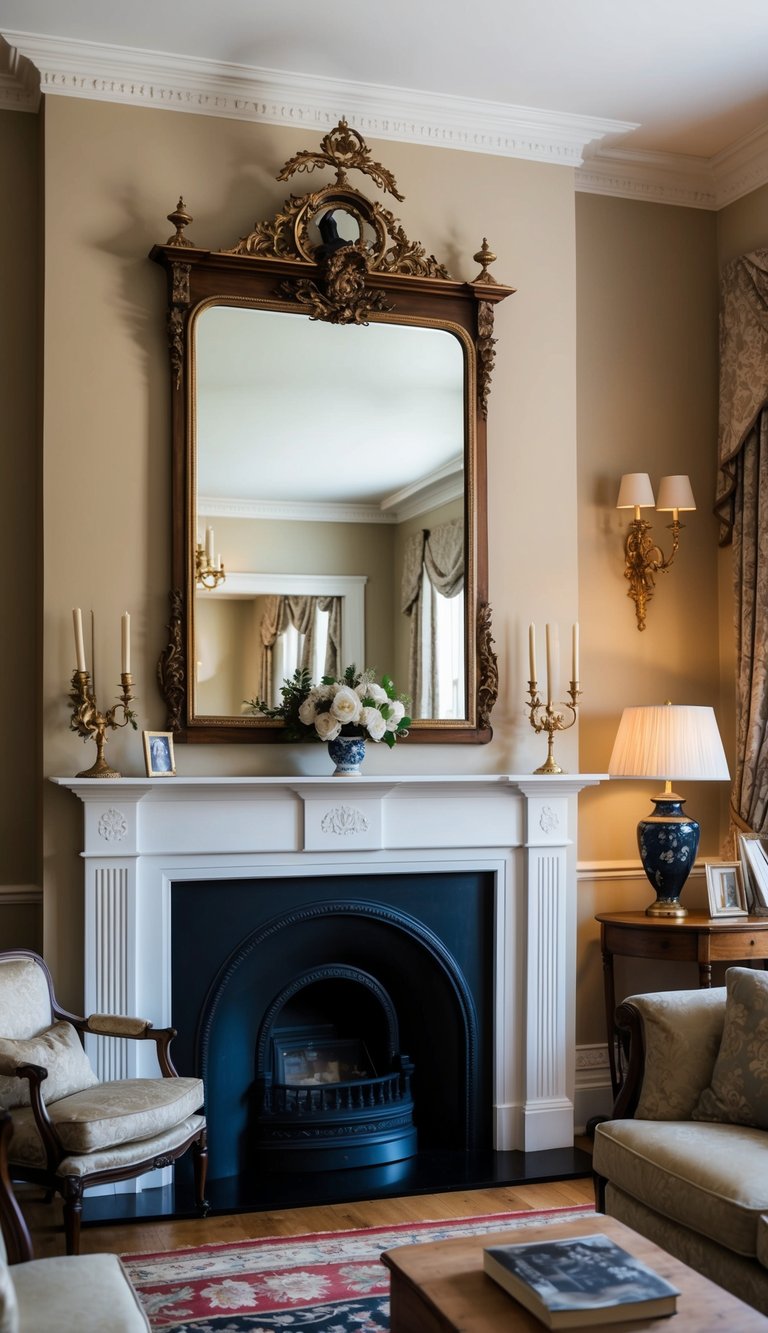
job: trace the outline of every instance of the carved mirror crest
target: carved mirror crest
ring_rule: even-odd
[[[260,223],[228,250],[201,250],[186,233],[193,220],[181,200],[170,215],[175,234],[150,254],[167,272],[173,469],[170,637],[157,669],[170,729],[180,741],[270,741],[282,739],[282,724],[255,713],[248,700],[278,701],[280,683],[298,665],[308,665],[315,680],[353,664],[387,672],[412,699],[410,741],[483,742],[491,739],[490,716],[499,690],[487,595],[486,420],[494,359],[493,306],[513,292],[489,274],[494,257],[485,240],[475,259],[481,268],[473,282],[459,283],[419,242],[411,242],[390,209],[351,186],[347,173],[355,169],[402,203],[393,174],[373,159],[362,137],[342,120],[313,151],[300,151],[282,167],[278,180],[331,167],[335,181],[305,195],[291,195],[274,218]]]

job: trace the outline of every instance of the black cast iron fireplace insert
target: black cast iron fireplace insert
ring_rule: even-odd
[[[254,1150],[263,1170],[325,1170],[373,1166],[400,1161],[416,1154],[417,1144],[411,1083],[413,1065],[399,1047],[399,1027],[394,1003],[375,977],[363,970],[343,964],[331,964],[308,970],[288,984],[269,1006],[258,1034],[256,1056]]]
[[[494,934],[494,876],[489,872],[336,875],[177,884],[172,891],[172,998],[178,1067],[199,1072],[206,1084],[211,1180],[252,1177],[285,1170],[292,1159],[314,1171],[374,1163],[399,1161],[422,1152],[463,1152],[492,1149],[492,1062]],[[353,1117],[339,1134],[316,1118],[292,1137],[300,1113],[285,1119],[275,1100],[274,1029],[314,1027],[329,1029],[337,1041],[360,1041],[366,1044],[376,1073],[371,1095],[388,1100]],[[369,1160],[349,1147],[367,1136]],[[318,1147],[322,1138],[333,1145],[331,1151]],[[290,1094],[279,1091],[280,1108]]]

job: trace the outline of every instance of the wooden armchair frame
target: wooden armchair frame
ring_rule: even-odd
[[[72,1154],[62,1143],[45,1103],[44,1086],[48,1071],[42,1066],[25,1062],[3,1072],[28,1080],[32,1113],[46,1153],[46,1167],[37,1167],[11,1162],[8,1169],[12,1178],[41,1185],[51,1193],[60,1192],[64,1202],[64,1221],[67,1254],[78,1254],[84,1190],[97,1185],[138,1177],[151,1170],[168,1166],[192,1147],[193,1153],[195,1200],[201,1213],[205,1215],[209,1208],[205,1193],[207,1170],[207,1131],[204,1124],[173,1149],[158,1155],[152,1154],[127,1166],[115,1167],[94,1172],[85,1177],[57,1175],[59,1164]],[[170,1056],[170,1045],[177,1032],[174,1028],[156,1029],[146,1020],[95,1013],[86,1018],[74,1014],[61,1007],[56,1000],[50,971],[42,958],[31,950],[9,950],[0,954],[0,959],[28,958],[40,967],[47,981],[53,1020],[67,1021],[83,1037],[86,1033],[135,1040],[151,1040],[155,1043],[158,1062],[163,1078],[180,1077]],[[9,1144],[13,1128],[2,1125]]]
[[[632,1119],[638,1106],[645,1070],[645,1049],[644,1026],[640,1011],[630,1002],[625,1001],[616,1009],[615,1022],[618,1039],[626,1056],[625,1074],[614,1103],[611,1119]],[[596,1210],[605,1213],[605,1193],[607,1182],[603,1176],[593,1171]]]

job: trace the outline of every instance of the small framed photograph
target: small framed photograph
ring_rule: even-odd
[[[748,913],[742,870],[740,862],[707,862],[706,867],[706,874],[710,916],[715,917],[747,915]]]
[[[750,893],[756,914],[768,915],[768,858],[760,838],[742,835],[739,838],[741,856]]]
[[[176,775],[173,742],[173,734],[169,732],[143,731],[146,772],[149,777],[163,777]]]

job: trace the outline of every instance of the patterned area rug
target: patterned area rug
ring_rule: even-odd
[[[509,1213],[470,1218],[287,1237],[275,1237],[159,1253],[122,1255],[126,1270],[143,1303],[153,1330],[182,1333],[297,1333],[300,1329],[320,1333],[389,1333],[388,1272],[380,1262],[380,1253],[398,1246],[483,1234],[489,1237],[504,1230],[557,1223],[593,1212],[587,1204],[571,1208]]]

